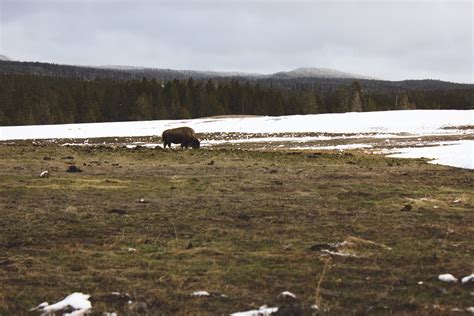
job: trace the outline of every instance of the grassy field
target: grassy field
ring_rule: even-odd
[[[437,280],[439,274],[450,273],[459,278],[471,274],[474,269],[474,171],[428,164],[422,160],[398,160],[360,153],[318,152],[270,152],[219,148],[183,151],[140,148],[132,149],[103,147],[64,147],[53,143],[0,143],[0,315],[21,315],[43,301],[54,302],[75,291],[92,294],[93,316],[115,311],[120,314],[221,315],[257,308],[262,305],[281,306],[280,311],[309,314],[316,312],[309,307],[316,304],[320,313],[339,314],[450,314],[454,307],[463,310],[474,305],[474,284],[444,283]],[[285,289],[295,294],[299,300],[290,303],[277,296]],[[195,297],[190,293],[201,290],[211,292],[209,297]],[[77,166],[83,172],[65,172],[71,164]],[[38,176],[45,169],[51,174],[47,179]]]

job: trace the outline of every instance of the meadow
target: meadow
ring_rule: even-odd
[[[27,315],[29,309],[44,301],[55,302],[74,292],[91,294],[92,316],[115,312],[119,315],[222,315],[259,308],[263,305],[279,307],[279,315],[304,314],[449,314],[472,306],[474,283],[446,283],[438,280],[438,274],[450,273],[459,278],[474,272],[474,227],[474,174],[472,170],[430,164],[424,159],[395,159],[358,151],[278,150],[265,151],[221,146],[184,151],[155,148],[100,145],[100,139],[95,146],[64,146],[56,142],[26,140],[0,142],[0,284],[0,315]],[[283,291],[290,291],[298,298],[289,302],[278,295]],[[208,291],[209,296],[192,296],[194,291]],[[38,177],[42,171],[48,171],[50,177]]]

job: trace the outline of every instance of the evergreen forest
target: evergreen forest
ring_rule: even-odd
[[[92,79],[7,73],[0,75],[0,125],[22,125],[121,121],[142,120],[182,119],[224,115],[269,115],[273,116],[299,114],[332,113],[354,111],[379,111],[405,109],[474,109],[474,88],[470,85],[461,85],[457,88],[446,89],[441,87],[435,87],[431,89],[375,89],[364,85],[374,85],[367,81],[345,80],[337,84],[325,85],[316,81],[309,83],[276,84],[272,81],[240,80],[233,78],[223,80],[217,79],[200,79],[164,80],[153,78],[132,79],[124,80],[105,78]]]

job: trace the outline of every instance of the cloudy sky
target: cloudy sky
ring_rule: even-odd
[[[343,1],[314,1],[192,0],[159,1],[145,0],[0,0],[0,53],[16,60],[88,65],[128,65],[180,69],[237,71],[271,73],[301,67],[325,67],[392,80],[431,78],[457,82],[474,83],[473,54],[473,2],[440,0],[368,1],[349,0]]]

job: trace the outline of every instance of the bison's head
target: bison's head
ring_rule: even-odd
[[[196,149],[200,148],[200,141],[198,139],[194,139],[191,143],[191,147],[194,149]]]

